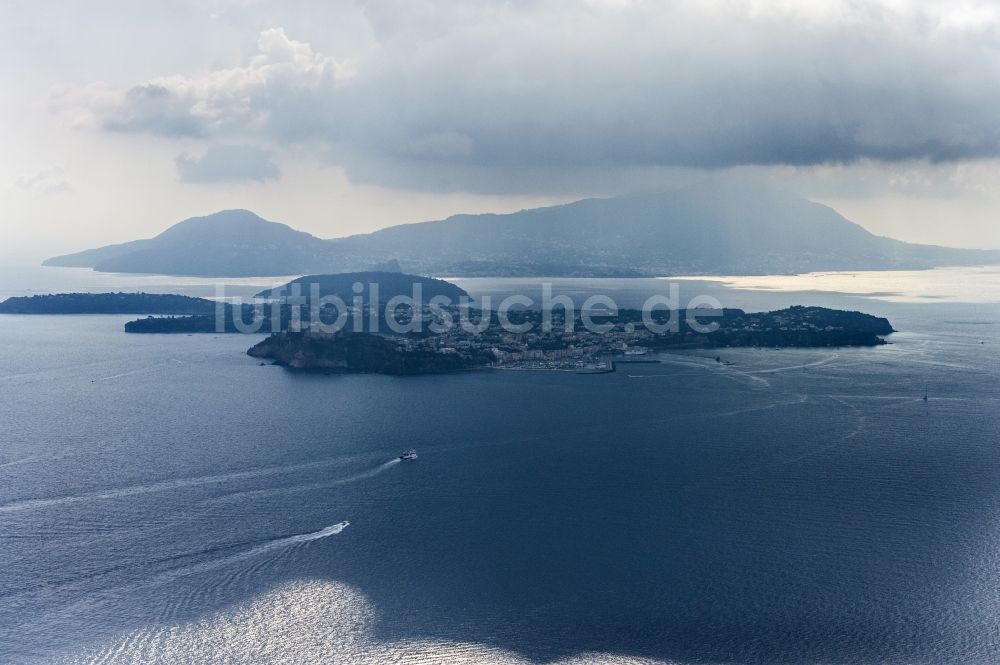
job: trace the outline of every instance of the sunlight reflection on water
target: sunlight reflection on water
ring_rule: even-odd
[[[720,282],[727,287],[735,289],[786,292],[816,291],[857,295],[877,300],[908,303],[957,302],[977,303],[1000,302],[1000,266],[938,268],[933,270],[824,272],[790,275],[668,277],[661,279],[674,280],[691,280]]]

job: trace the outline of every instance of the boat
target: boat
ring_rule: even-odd
[[[588,363],[576,368],[574,371],[577,374],[597,374],[610,373],[615,371],[614,363],[610,361],[603,363]]]
[[[412,449],[398,456],[400,460],[411,460],[417,458],[417,454],[415,450]]]

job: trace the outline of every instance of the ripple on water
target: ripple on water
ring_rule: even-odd
[[[340,662],[356,665],[383,665],[387,663],[427,664],[447,662],[455,665],[490,664],[501,665],[528,665],[532,662],[507,651],[480,644],[430,640],[379,642],[370,637],[375,615],[373,605],[356,589],[340,582],[307,580],[289,583],[276,588],[236,608],[194,622],[140,629],[122,635],[110,642],[58,660],[62,665],[152,665],[162,663],[194,663],[219,662],[222,654],[226,663],[273,663],[278,664]],[[559,665],[667,665],[662,661],[603,654],[583,654],[558,661]]]

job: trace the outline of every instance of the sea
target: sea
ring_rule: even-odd
[[[244,353],[261,335],[130,335],[122,332],[127,316],[0,316],[0,663],[149,663],[526,664],[917,663],[996,664],[1000,651],[1000,267],[909,272],[615,280],[551,279],[554,293],[581,299],[600,292],[629,307],[676,285],[684,301],[703,294],[752,312],[806,303],[887,316],[898,332],[878,348],[750,349],[669,352],[606,374],[485,370],[434,376],[323,375],[261,364]],[[23,265],[0,269],[0,296],[72,291],[136,291],[217,295],[214,281]],[[540,293],[543,279],[456,279],[476,297]],[[247,294],[281,280],[226,280],[227,295]],[[397,459],[413,447],[417,460]]]

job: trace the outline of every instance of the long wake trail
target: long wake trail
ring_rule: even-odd
[[[323,489],[356,482],[376,476],[401,462],[397,457],[368,470],[343,478],[299,484],[285,487],[272,487],[263,489],[239,491],[204,500],[206,503],[225,502],[235,499],[245,499],[255,497],[267,497],[284,494]]]
[[[153,581],[159,582],[174,579],[180,576],[198,573],[256,557],[268,553],[298,546],[307,543],[342,533],[347,526],[346,521],[323,528],[317,531],[276,538],[257,545],[245,551],[217,559],[202,562],[163,572],[154,577]]]
[[[18,500],[0,505],[0,514],[50,507],[72,505],[97,500],[105,500],[201,486],[282,474],[331,464],[336,460],[323,460],[301,464],[271,467],[242,471],[162,481],[139,485],[135,485],[67,496]]]

